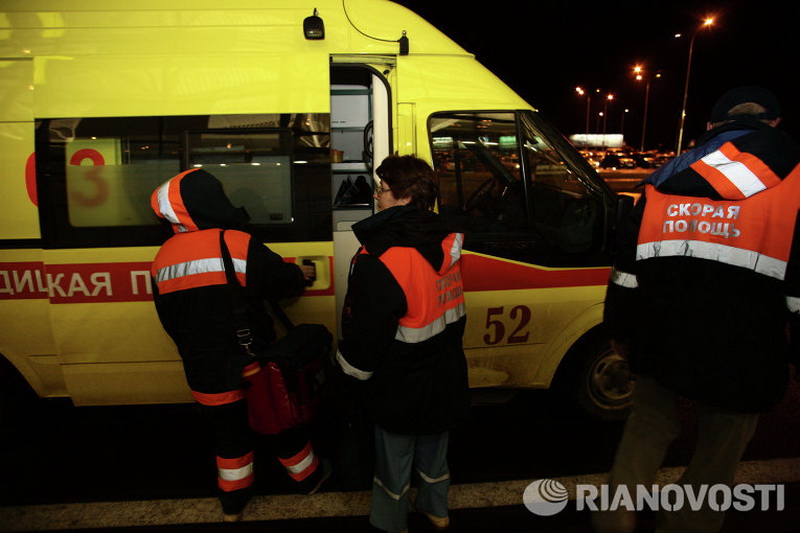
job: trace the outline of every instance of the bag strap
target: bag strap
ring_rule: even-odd
[[[288,331],[294,328],[295,326],[291,320],[286,314],[282,308],[278,303],[273,301],[268,301],[269,304],[274,314],[281,322]]]
[[[235,272],[231,255],[224,238],[225,231],[223,229],[220,233],[220,246],[227,283],[231,290],[233,309],[232,308],[236,331],[237,341],[249,355],[254,355],[250,349],[253,342],[252,334],[249,327],[249,323],[241,286],[236,279]]]
[[[250,332],[248,324],[248,319],[244,302],[241,291],[241,286],[237,281],[231,255],[224,239],[224,229],[220,233],[220,247],[228,285],[234,289],[232,293],[234,297],[234,318],[236,322],[237,330],[237,336],[241,337],[238,333],[246,331],[246,336],[250,338]],[[288,331],[296,327],[292,321],[277,302],[270,300],[268,302],[273,313]]]

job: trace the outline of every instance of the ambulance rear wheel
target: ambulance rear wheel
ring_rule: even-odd
[[[578,408],[593,417],[605,420],[624,420],[629,414],[634,386],[634,380],[627,361],[612,349],[608,340],[600,336],[594,336],[576,345],[569,355],[568,368],[568,387]]]

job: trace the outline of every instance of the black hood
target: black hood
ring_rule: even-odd
[[[382,211],[353,225],[354,233],[370,254],[380,257],[389,248],[397,246],[415,248],[439,273],[447,269],[460,258],[463,236],[452,231],[437,214],[411,205],[393,207]]]
[[[249,219],[245,209],[234,207],[226,196],[221,183],[215,176],[202,169],[194,169],[177,175],[160,186],[151,196],[151,206],[157,215],[171,223],[176,233],[214,228],[229,229],[242,229]]]

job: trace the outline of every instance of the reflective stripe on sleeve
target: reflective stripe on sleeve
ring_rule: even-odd
[[[730,265],[745,268],[776,279],[783,280],[785,275],[787,265],[785,261],[764,255],[757,252],[720,244],[693,240],[669,240],[665,241],[644,243],[638,245],[636,259],[640,260],[658,257],[673,257],[677,256],[690,257],[711,260]]]
[[[800,297],[786,296],[786,301],[787,309],[792,313],[796,314],[800,314]]]
[[[446,271],[453,267],[457,263],[460,258],[463,245],[463,234],[459,233],[455,233],[448,236],[442,243],[445,254],[445,265],[442,271]],[[446,260],[449,256],[449,262]]]
[[[365,371],[351,365],[344,357],[339,350],[337,350],[336,359],[345,374],[355,378],[361,381],[365,381],[371,378],[374,372],[370,371]]]
[[[632,288],[630,289],[638,288],[638,280],[635,274],[631,274],[626,272],[620,271],[614,268],[611,273],[610,281],[616,285],[626,288]]]

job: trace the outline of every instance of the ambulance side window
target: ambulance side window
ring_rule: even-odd
[[[293,219],[292,154],[292,139],[290,130],[257,130],[240,132],[227,130],[204,130],[186,132],[186,152],[187,161],[183,168],[202,168],[211,173],[221,181],[229,198],[234,205],[245,207],[254,224],[273,225],[289,223]]]
[[[208,115],[196,116],[69,118],[38,121],[36,146],[37,174],[44,245],[49,248],[159,245],[169,233],[150,208],[150,196],[157,186],[183,170],[202,167],[219,178],[234,205],[245,207],[251,215],[252,231],[265,242],[327,240],[331,239],[331,228],[326,208],[330,203],[329,114],[275,115]]]

